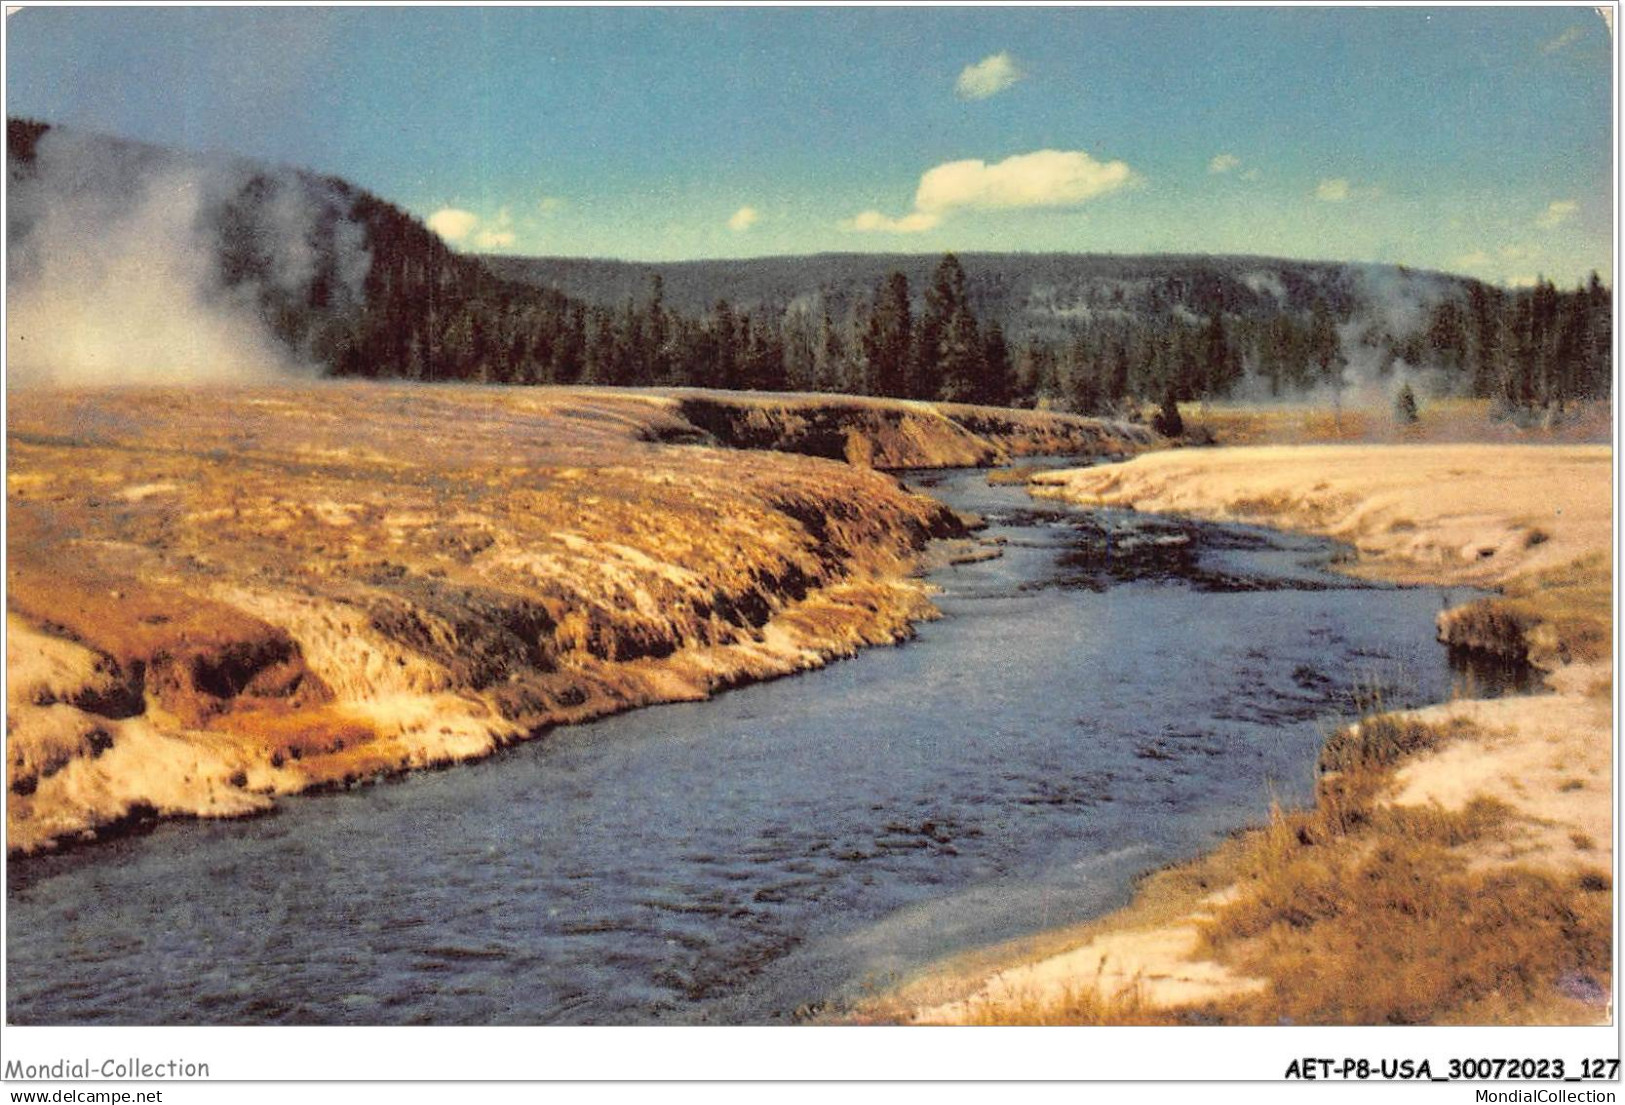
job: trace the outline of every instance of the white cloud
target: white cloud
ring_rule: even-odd
[[[1487,253],[1482,250],[1476,250],[1456,259],[1454,263],[1456,267],[1468,269],[1483,269],[1493,264],[1493,258]]]
[[[1371,184],[1357,184],[1346,178],[1323,178],[1318,184],[1313,193],[1314,197],[1322,202],[1337,203],[1359,200],[1368,200],[1380,197],[1384,194],[1382,186]]]
[[[467,210],[448,207],[437,210],[425,220],[428,228],[450,243],[457,245],[467,244],[478,250],[498,250],[514,246],[517,240],[512,213],[508,207],[501,207],[494,218],[486,218]]]
[[[1240,158],[1230,153],[1220,153],[1211,159],[1208,167],[1210,173],[1219,174],[1227,173],[1236,168],[1241,164]]]
[[[840,225],[849,230],[912,233],[932,229],[950,215],[960,211],[1071,208],[1139,181],[1137,174],[1123,161],[1099,162],[1084,151],[1042,150],[1010,157],[992,165],[976,158],[946,163],[925,171],[916,190],[913,212],[894,218],[876,210],[865,211]]]
[[[1573,217],[1578,209],[1578,202],[1571,200],[1558,200],[1550,203],[1547,207],[1535,220],[1538,226],[1545,229],[1555,228]]]
[[[985,99],[1009,88],[1024,76],[1008,53],[999,52],[963,69],[956,81],[955,90],[959,98],[966,100],[978,100]]]
[[[1262,175],[1261,170],[1255,167],[1244,170],[1240,175],[1242,179],[1251,182],[1259,180]]]
[[[479,223],[478,216],[469,211],[448,207],[436,211],[427,218],[426,225],[430,230],[451,242],[459,242],[468,237]]]
[[[864,232],[913,233],[924,232],[937,226],[940,221],[939,215],[916,212],[897,218],[887,216],[877,210],[868,210],[840,224],[842,229]]]
[[[1346,178],[1327,178],[1320,181],[1315,191],[1316,198],[1324,202],[1343,202],[1349,199],[1351,195],[1351,184]]]
[[[994,164],[975,159],[946,163],[928,170],[922,177],[915,196],[915,209],[920,212],[942,213],[962,209],[1058,208],[1075,206],[1133,183],[1137,177],[1124,161],[1099,162],[1084,151],[1044,150],[1013,156]]]
[[[1565,49],[1583,37],[1583,29],[1578,26],[1570,26],[1553,39],[1543,44],[1542,52],[1546,54],[1553,54]]]
[[[740,208],[728,219],[727,224],[730,230],[739,233],[749,230],[760,218],[759,212],[753,207],[747,205]]]
[[[540,198],[536,205],[537,212],[545,216],[551,216],[563,210],[567,205],[567,201],[560,197],[548,195]]]

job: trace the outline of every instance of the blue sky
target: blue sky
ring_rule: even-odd
[[[1031,250],[1230,252],[1403,263],[1517,283],[1542,273],[1567,284],[1611,265],[1612,48],[1607,28],[1590,7],[1533,8],[553,9],[28,9],[7,18],[7,112],[185,148],[230,152],[340,175],[409,208],[464,249],[654,259],[854,251]]]

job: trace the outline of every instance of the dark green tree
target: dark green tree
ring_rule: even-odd
[[[1219,311],[1212,311],[1209,316],[1203,334],[1203,361],[1199,393],[1202,398],[1207,399],[1227,394],[1242,375],[1242,365],[1240,355],[1231,343],[1224,317]]]
[[[950,318],[939,342],[938,375],[940,381],[936,397],[948,402],[976,402],[980,400],[983,381],[983,347],[976,320],[967,305],[962,305]]]
[[[1164,392],[1162,402],[1158,412],[1153,418],[1152,427],[1155,432],[1167,438],[1176,438],[1184,434],[1184,423],[1178,407],[1174,387],[1171,381]]]
[[[925,307],[921,317],[916,348],[914,379],[910,381],[909,394],[918,398],[930,398],[944,393],[945,376],[948,371],[949,341],[963,342],[975,329],[974,316],[970,316],[966,275],[956,255],[948,252],[937,266],[925,295]],[[962,349],[953,369],[963,368],[966,358]],[[957,391],[966,385],[956,380],[946,386],[951,391]],[[968,326],[960,316],[969,316]]]
[[[868,367],[868,389],[873,394],[895,397],[909,397],[911,393],[910,375],[913,347],[913,324],[908,283],[904,273],[893,271],[877,290],[862,344],[864,357]]]
[[[1002,326],[995,320],[988,325],[983,333],[982,344],[981,384],[978,390],[977,401],[988,405],[1007,406],[1011,404],[1014,388],[1013,369],[1008,345]]]
[[[738,388],[740,381],[740,349],[738,325],[731,304],[723,297],[714,304],[707,327],[709,366],[702,365],[699,370],[706,378],[705,385],[727,389]]]
[[[822,392],[837,392],[850,384],[853,390],[857,390],[857,381],[850,378],[852,358],[842,329],[836,326],[827,307],[822,313],[817,342],[814,352],[814,388]]]
[[[1323,299],[1317,299],[1312,310],[1309,338],[1309,355],[1319,382],[1340,388],[1342,383],[1342,374],[1348,362],[1343,350],[1341,338],[1329,308]]]
[[[1468,361],[1467,315],[1462,305],[1456,298],[1447,298],[1435,306],[1431,314],[1427,335],[1427,350],[1432,364],[1451,373],[1461,372]]]

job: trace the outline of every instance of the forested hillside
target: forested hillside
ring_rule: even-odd
[[[830,254],[802,257],[641,264],[581,259],[485,257],[492,270],[509,279],[563,292],[606,308],[646,302],[657,292],[667,309],[776,330],[785,350],[784,370],[791,387],[950,397],[963,394],[964,356],[938,347],[943,319],[964,302],[984,343],[984,363],[970,370],[996,377],[981,389],[984,399],[1007,393],[1017,404],[1046,399],[1090,412],[1125,398],[1271,397],[1314,395],[1335,403],[1348,388],[1386,381],[1410,383],[1426,393],[1496,397],[1517,408],[1608,395],[1611,377],[1611,295],[1599,278],[1567,291],[1543,280],[1534,288],[1507,290],[1461,276],[1391,266],[1224,256],[1029,254],[963,254],[947,267],[936,256]]]
[[[1246,311],[1284,306],[1306,311],[1319,296],[1341,309],[1353,306],[1359,268],[1369,268],[1375,277],[1419,284],[1460,284],[1466,282],[1443,274],[1407,272],[1388,267],[1203,255],[960,253],[972,308],[983,318],[996,318],[1014,340],[1065,333],[1070,321],[1101,311],[1154,312],[1177,301],[1199,314],[1211,309]],[[688,314],[705,314],[720,298],[750,314],[826,308],[838,317],[869,302],[876,287],[897,271],[921,294],[932,278],[941,254],[832,253],[804,256],[644,263],[596,259],[486,255],[482,258],[495,273],[516,281],[555,289],[594,304],[612,306],[644,297],[654,274],[660,276],[667,307]]]
[[[1497,397],[1506,409],[1531,409],[1610,394],[1612,297],[1597,277],[1581,288],[1501,289],[1460,277],[1381,266],[1227,257],[980,254],[957,257],[842,255],[657,265],[457,255],[407,212],[342,180],[9,120],[8,152],[12,370],[85,354],[98,317],[137,314],[142,330],[172,323],[182,336],[215,328],[237,347],[251,326],[290,364],[334,375],[525,384],[672,385],[855,393],[1015,405],[1047,404],[1092,413],[1147,401],[1234,396],[1318,396],[1336,404],[1350,388],[1403,383],[1422,393]],[[100,379],[131,357],[155,355],[120,317],[95,354]],[[147,300],[125,304],[126,272],[138,282],[176,281],[160,320]]]

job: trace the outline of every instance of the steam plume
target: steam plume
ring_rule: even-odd
[[[320,318],[359,307],[369,262],[362,228],[348,218],[349,200],[338,185],[287,170],[271,171],[244,163],[184,156],[137,144],[52,128],[41,136],[26,163],[7,153],[11,187],[8,211],[8,385],[251,382],[315,372],[308,345]]]

